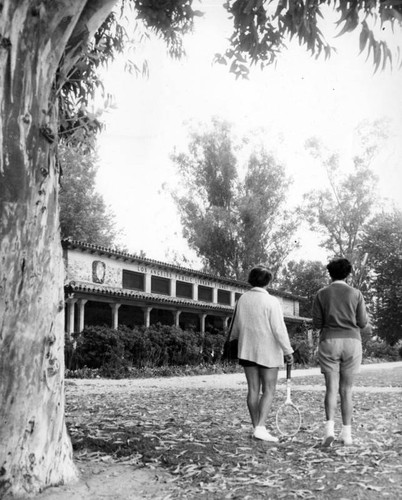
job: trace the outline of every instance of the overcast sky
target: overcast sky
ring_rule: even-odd
[[[178,182],[169,157],[175,147],[179,149],[186,143],[186,120],[201,120],[207,122],[215,115],[231,121],[240,134],[261,127],[265,129],[266,148],[275,153],[294,180],[289,196],[289,204],[295,204],[308,189],[325,185],[326,179],[323,168],[306,153],[304,143],[311,136],[319,137],[328,148],[341,151],[344,168],[349,168],[349,161],[356,152],[356,127],[364,120],[389,119],[392,126],[392,135],[382,149],[373,167],[380,178],[379,195],[386,196],[401,206],[402,110],[402,70],[389,70],[374,74],[372,64],[358,53],[357,34],[328,40],[339,51],[328,61],[312,58],[294,43],[280,56],[277,66],[252,71],[249,81],[236,80],[226,66],[212,65],[213,54],[224,50],[231,26],[220,1],[202,3],[201,10],[206,10],[206,15],[196,23],[195,33],[185,38],[187,57],[180,61],[172,61],[167,55],[163,43],[152,39],[137,51],[138,60],[147,59],[150,70],[149,79],[137,78],[124,72],[121,60],[110,67],[104,77],[106,88],[115,98],[115,109],[104,115],[106,127],[99,140],[100,169],[98,176],[98,188],[116,215],[118,225],[126,232],[122,242],[132,254],[144,250],[149,258],[167,261],[176,253],[193,257],[181,235],[179,219],[169,191]],[[304,246],[294,257],[326,260],[315,237],[303,228],[298,236]],[[327,31],[335,32],[332,24],[328,24]]]

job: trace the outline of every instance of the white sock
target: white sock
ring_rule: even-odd
[[[346,437],[351,437],[351,425],[342,425],[341,436]]]
[[[326,436],[330,436],[334,435],[334,421],[332,420],[327,420],[325,424],[325,434]]]

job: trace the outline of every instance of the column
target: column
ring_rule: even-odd
[[[175,310],[177,311],[173,311],[174,321],[174,325],[177,327],[179,327],[179,318],[182,311],[180,310]]]
[[[144,325],[145,327],[149,327],[150,325],[150,315],[152,308],[153,307],[145,307],[144,309],[143,307],[144,315]]]
[[[194,283],[193,286],[193,300],[198,300],[198,284]]]
[[[226,329],[228,328],[228,324],[229,322],[230,316],[225,316],[223,319],[223,328]]]
[[[112,309],[112,328],[117,330],[118,328],[118,310],[121,305],[122,304],[117,304],[113,303],[115,304],[109,304]]]
[[[147,293],[151,293],[151,274],[146,273],[145,276],[145,290],[143,290]]]
[[[73,298],[68,298],[67,301],[67,321],[66,330],[68,334],[72,334],[74,332],[75,316],[75,304],[78,300]]]
[[[218,302],[218,289],[214,287],[213,290],[212,299],[213,303],[217,304]]]
[[[80,299],[78,302],[79,326],[78,331],[81,332],[83,331],[85,323],[85,304],[86,304],[88,300],[84,299]]]
[[[230,304],[233,308],[235,305],[235,293],[236,292],[232,291],[230,293]]]
[[[170,296],[172,297],[176,297],[176,279],[172,278],[171,280],[170,278]]]
[[[204,313],[199,315],[200,321],[200,330],[201,334],[204,334],[205,332],[205,321],[207,314]]]

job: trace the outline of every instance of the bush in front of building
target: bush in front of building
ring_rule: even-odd
[[[72,338],[66,338],[65,351],[66,367],[71,375],[71,371],[96,370],[98,376],[117,378],[129,376],[130,369],[147,369],[178,366],[188,367],[206,364],[212,365],[220,361],[225,337],[225,333],[218,331],[202,334],[189,330],[183,330],[177,327],[158,324],[148,328],[142,327],[131,329],[123,326],[116,330],[106,326],[96,326],[85,328],[81,333],[73,334]]]
[[[294,329],[290,334],[291,345],[294,351],[294,361],[296,365],[308,366],[316,363],[315,355],[314,354],[318,344],[318,332],[314,331],[311,332],[311,344],[308,338],[309,336],[308,332],[311,326],[305,322],[303,322]]]
[[[124,361],[125,355],[124,335],[118,335],[110,328],[102,326],[87,327],[81,334],[73,334],[72,341],[74,347],[73,352],[69,351],[69,362],[65,365],[71,369],[81,368],[85,366],[92,369],[100,368],[110,362],[117,357]]]
[[[370,339],[363,344],[363,355],[365,359],[383,361],[398,361],[402,356],[402,343],[392,346],[388,345],[384,340],[378,339]]]

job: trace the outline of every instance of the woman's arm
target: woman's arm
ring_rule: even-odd
[[[272,306],[271,314],[270,319],[271,328],[274,336],[278,342],[283,351],[285,355],[292,354],[293,350],[291,346],[287,329],[284,321],[283,312],[281,306],[279,302],[275,301]]]

